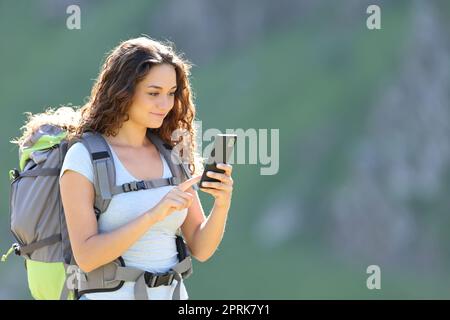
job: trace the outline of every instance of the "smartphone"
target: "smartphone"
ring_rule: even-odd
[[[206,173],[210,171],[221,173],[226,172],[222,169],[217,168],[217,163],[228,163],[230,156],[232,152],[237,139],[237,134],[216,134],[214,142],[214,146],[208,159],[204,166],[204,170],[200,181],[198,185],[203,188],[202,182],[220,182],[220,180],[207,176]]]

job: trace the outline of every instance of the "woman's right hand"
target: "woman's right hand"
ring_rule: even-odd
[[[162,198],[155,207],[154,207],[147,212],[150,216],[155,217],[157,221],[162,221],[166,217],[176,211],[180,211],[184,209],[189,208],[192,203],[193,199],[193,195],[185,191],[191,187],[191,186],[200,181],[202,175],[199,175],[194,177],[187,180],[175,187]]]

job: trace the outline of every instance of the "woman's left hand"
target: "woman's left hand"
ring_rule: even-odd
[[[201,185],[203,186],[199,189],[214,196],[215,200],[215,207],[224,207],[229,208],[231,204],[232,193],[233,187],[233,180],[231,176],[232,166],[229,164],[218,163],[216,167],[225,171],[225,173],[218,173],[210,171],[207,172],[207,176],[221,181],[219,182],[203,182]],[[205,186],[206,188],[202,187]]]

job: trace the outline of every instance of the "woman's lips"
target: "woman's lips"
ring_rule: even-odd
[[[155,116],[161,117],[161,118],[165,117],[165,114],[162,114],[150,112],[150,114],[154,115]]]

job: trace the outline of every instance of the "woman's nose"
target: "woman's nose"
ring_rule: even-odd
[[[171,98],[164,97],[163,96],[157,105],[158,108],[165,111],[169,110],[172,106],[173,102]]]

